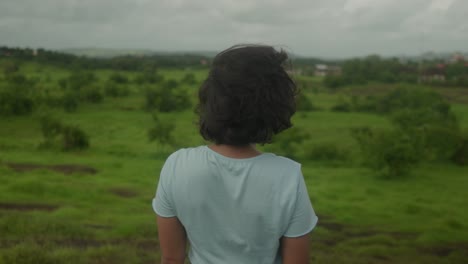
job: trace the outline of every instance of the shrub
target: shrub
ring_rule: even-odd
[[[346,84],[346,82],[343,77],[340,76],[328,75],[323,79],[324,86],[331,89],[336,89]]]
[[[353,96],[351,99],[352,108],[356,111],[361,112],[376,112],[377,108],[378,102],[376,98],[372,96],[367,96],[363,98],[357,96]]]
[[[430,108],[410,109],[404,109],[399,111],[395,111],[391,116],[392,123],[405,133],[410,137],[412,142],[421,142],[420,155],[425,159],[430,160],[437,159],[448,160],[453,154],[460,140],[459,126],[454,114],[452,113],[444,107],[443,110],[439,109],[435,106]]]
[[[12,74],[16,73],[18,72],[20,67],[19,67],[18,63],[17,63],[13,61],[4,61],[2,65],[4,75],[6,76]]]
[[[378,106],[379,106],[378,111],[382,113],[388,113],[399,110],[406,109],[411,109],[432,108],[437,109],[440,111],[449,110],[449,106],[444,100],[441,95],[433,91],[422,89],[415,88],[399,87],[380,99]]]
[[[66,126],[62,128],[63,140],[63,144],[62,146],[64,151],[76,150],[80,150],[85,149],[89,147],[89,140],[87,134],[77,126]]]
[[[194,74],[192,73],[186,73],[182,79],[181,82],[189,85],[193,85],[196,84],[196,79]]]
[[[333,106],[332,105],[331,111],[336,112],[351,112],[352,110],[352,106],[350,102],[342,98],[341,98],[339,102]]]
[[[307,96],[306,94],[299,94],[297,100],[297,110],[300,111],[314,111],[319,109],[317,108]]]
[[[109,96],[114,97],[121,97],[128,96],[130,93],[128,86],[111,81],[109,81],[105,84],[104,89],[104,93]]]
[[[92,86],[88,86],[84,88],[82,88],[81,93],[81,97],[86,101],[93,103],[98,103],[102,102],[104,97],[103,96],[101,92],[99,87],[94,85]]]
[[[113,72],[109,77],[109,80],[115,83],[122,84],[127,84],[128,82],[128,78],[124,75],[117,72]]]
[[[85,149],[89,147],[89,139],[86,133],[77,126],[67,125],[62,124],[60,121],[50,116],[46,115],[40,119],[41,130],[44,140],[39,146],[41,148],[49,148],[60,147],[63,151],[80,150]]]
[[[172,134],[175,128],[175,124],[171,122],[166,120],[162,120],[155,114],[153,114],[153,116],[154,126],[150,129],[148,131],[148,138],[150,142],[155,141],[156,141],[162,145],[171,145],[171,146],[175,144],[175,141]]]
[[[0,115],[24,115],[29,114],[33,111],[35,103],[31,96],[21,89],[17,90],[13,89],[2,89],[0,92]]]
[[[318,143],[307,147],[305,153],[305,157],[312,160],[329,161],[345,161],[348,157],[348,152],[340,147],[336,144],[331,142],[321,142],[323,143]]]
[[[62,100],[63,107],[66,112],[75,112],[77,109],[79,105],[79,101],[77,93],[75,92],[68,91],[63,95]]]
[[[386,178],[397,178],[409,174],[412,168],[416,166],[421,160],[421,142],[418,141],[414,142],[411,137],[401,130],[381,131],[373,130],[367,127],[362,128],[357,128],[352,130],[352,135],[357,141],[363,154],[364,160],[364,164],[376,171],[379,176]]]
[[[459,165],[468,165],[468,134],[466,131],[461,137],[459,142],[454,152],[451,157],[451,160],[455,163]]]
[[[266,149],[267,151],[271,151],[290,158],[297,159],[299,156],[299,148],[310,136],[305,130],[293,127],[281,133],[274,136],[272,144],[267,146]]]
[[[59,81],[60,86],[64,86],[76,91],[97,81],[97,79],[93,72],[86,72],[76,71],[78,72],[73,72],[69,77],[64,80],[66,81]]]
[[[159,74],[155,71],[149,70],[145,70],[144,72],[136,76],[134,80],[135,83],[140,84],[140,85],[145,83],[154,84],[160,83],[164,81],[164,76]]]
[[[185,110],[191,107],[191,102],[189,94],[186,90],[180,87],[177,87],[177,83],[171,82],[173,81],[168,81],[161,85],[156,87],[145,87],[145,103],[144,108],[148,111],[159,110],[157,111],[165,112],[178,111]]]

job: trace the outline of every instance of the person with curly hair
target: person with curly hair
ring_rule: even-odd
[[[297,87],[285,70],[285,63],[289,60],[286,52],[264,45],[236,45],[218,54],[214,59],[208,76],[199,89],[199,103],[197,107],[199,131],[203,138],[212,144],[197,147],[180,149],[169,156],[162,168],[153,204],[153,208],[157,215],[158,233],[163,264],[184,264],[187,241],[190,247],[188,257],[191,264],[259,264],[296,264],[309,263],[309,234],[316,225],[318,220],[311,203],[301,169],[301,165],[293,160],[270,153],[261,153],[255,145],[271,143],[273,136],[291,127],[291,118],[296,110]]]

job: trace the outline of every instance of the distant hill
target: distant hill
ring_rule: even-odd
[[[129,55],[140,56],[151,55],[155,52],[148,50],[143,50],[121,49],[117,49],[97,48],[72,48],[68,49],[64,49],[58,50],[61,52],[71,54],[78,56],[96,57],[103,58],[108,58],[120,56],[125,55]]]
[[[187,51],[167,52],[163,52],[144,49],[121,49],[99,48],[72,48],[68,49],[64,49],[58,50],[61,52],[71,54],[78,56],[94,57],[101,58],[111,58],[115,57],[128,55],[135,56],[143,56],[166,55],[183,55],[187,54],[194,55],[210,57],[214,57],[216,54],[216,52],[208,51]]]

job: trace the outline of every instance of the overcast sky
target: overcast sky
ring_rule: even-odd
[[[237,43],[262,43],[282,46],[297,54],[318,57],[349,57],[375,53],[383,55],[418,54],[424,51],[468,51],[468,0],[269,0],[255,1],[233,0],[29,0],[0,0],[0,45],[38,47],[53,49],[87,47],[145,49],[161,51],[195,50],[200,51],[218,51]]]

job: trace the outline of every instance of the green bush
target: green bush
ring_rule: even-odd
[[[93,85],[91,86],[87,86],[82,88],[80,93],[83,100],[93,103],[99,103],[103,101],[104,97],[101,91],[100,92],[100,87]]]
[[[59,85],[63,87],[64,88],[69,88],[73,90],[77,91],[86,86],[88,86],[96,82],[97,81],[97,77],[95,76],[93,72],[77,71],[75,72],[74,72],[69,76],[65,79],[59,80]]]
[[[348,151],[339,147],[336,143],[328,142],[323,142],[307,146],[305,152],[305,156],[307,159],[323,161],[345,161],[348,157]]]
[[[357,141],[363,154],[364,164],[376,171],[377,175],[386,178],[398,178],[409,174],[412,168],[416,166],[422,159],[421,155],[422,143],[420,140],[413,141],[411,137],[403,131],[398,129],[387,131],[383,131],[373,130],[367,127],[352,129],[352,135]]]
[[[77,126],[65,125],[58,120],[50,116],[46,115],[40,119],[41,130],[43,137],[43,142],[38,146],[41,148],[49,148],[60,147],[63,151],[80,150],[85,149],[89,147],[89,139],[87,134]]]
[[[158,117],[156,113],[152,115],[154,123],[154,126],[148,130],[148,138],[150,142],[155,141],[156,141],[162,145],[167,145],[171,146],[175,144],[175,141],[173,137],[173,132],[175,128],[175,124],[174,123],[167,120],[163,120]]]
[[[19,90],[11,89],[2,89],[0,92],[0,115],[24,115],[32,113],[33,109],[34,109],[35,103],[31,96],[27,92]]]
[[[346,84],[346,82],[343,77],[340,76],[328,75],[323,79],[324,86],[331,89],[336,89]]]
[[[109,80],[115,83],[122,84],[127,84],[128,82],[128,78],[124,75],[117,72],[113,72],[109,77]]]
[[[157,73],[156,71],[152,70],[145,70],[144,72],[140,74],[135,77],[134,82],[141,85],[146,83],[149,84],[156,84],[160,83],[164,81],[164,76]]]
[[[19,71],[20,67],[18,63],[13,61],[6,61],[1,64],[1,67],[3,70],[4,75],[7,76],[11,74],[17,73]]]
[[[161,112],[165,112],[178,111],[185,110],[191,107],[191,102],[189,92],[181,87],[177,87],[177,82],[168,81],[161,85],[154,87],[156,86],[145,87],[145,103],[144,108],[148,111],[152,111],[156,110]]]
[[[433,91],[425,89],[415,88],[400,87],[395,89],[379,100],[378,106],[378,111],[382,113],[389,113],[400,110],[405,109],[412,109],[431,108],[442,113],[450,109],[449,104],[443,99],[441,95]]]
[[[196,79],[194,74],[192,73],[186,73],[182,79],[181,82],[185,84],[192,85],[196,84]]]
[[[459,142],[456,148],[451,157],[451,160],[455,163],[459,165],[468,165],[468,132],[465,132],[461,137]]]
[[[114,97],[121,97],[128,96],[130,93],[130,91],[127,85],[123,84],[121,84],[111,81],[109,81],[105,84],[104,89],[104,93],[109,96]]]
[[[342,98],[340,98],[339,102],[333,106],[332,107],[330,110],[334,112],[351,112],[353,109],[352,104],[348,101]]]
[[[79,105],[79,96],[76,92],[68,91],[63,95],[62,100],[63,107],[66,112],[75,112],[77,109]]]
[[[87,134],[77,126],[66,126],[62,128],[63,140],[63,150],[67,151],[76,150],[80,150],[85,149],[89,147],[89,140]]]
[[[377,99],[373,96],[367,96],[363,98],[361,97],[356,96],[352,96],[351,101],[352,107],[354,111],[363,112],[375,112],[377,111],[378,103]]]
[[[404,132],[410,137],[412,142],[421,142],[420,155],[427,160],[433,160],[437,159],[442,160],[449,160],[455,151],[460,141],[460,135],[458,122],[454,115],[451,111],[444,107],[443,110],[439,109],[435,106],[430,108],[406,109],[395,111],[391,116],[391,120],[396,127]]]
[[[300,149],[303,144],[310,136],[305,130],[295,127],[289,129],[273,137],[273,143],[265,147],[266,151],[271,151],[280,155],[282,155],[290,158],[295,159],[299,158]]]
[[[310,99],[306,94],[299,94],[297,98],[297,110],[300,111],[314,111],[320,109],[314,105]]]

